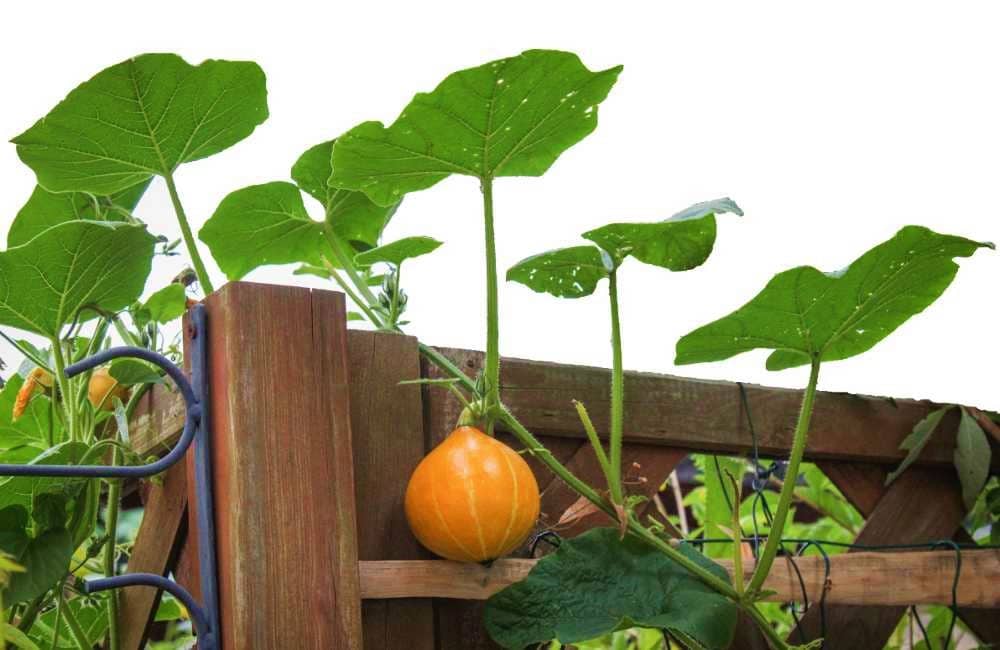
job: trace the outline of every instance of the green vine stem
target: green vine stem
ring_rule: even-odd
[[[821,359],[814,358],[811,364],[809,380],[802,399],[799,416],[794,433],[793,444],[786,472],[786,476],[765,545],[758,561],[746,592],[750,598],[756,598],[770,570],[781,544],[781,537],[793,497],[796,480],[804,452],[814,405]]]
[[[106,539],[103,558],[103,569],[105,577],[113,577],[116,573],[117,546],[116,541],[120,508],[121,488],[121,479],[110,479],[108,483],[106,518]],[[121,645],[119,623],[119,604],[117,596],[118,591],[113,589],[108,593],[107,602],[109,650],[120,650]],[[117,446],[113,448],[111,467],[120,464],[120,452]]]
[[[50,340],[53,353],[55,382],[64,411],[66,432],[69,440],[73,441],[77,440],[76,423],[76,415],[73,403],[73,395],[70,389],[71,380],[65,376],[66,363],[61,341],[57,336]]]
[[[182,234],[188,253],[190,257],[200,284],[205,295],[213,293],[214,289],[208,273],[197,247],[189,222],[179,197],[172,173],[164,174],[164,178]]]
[[[498,303],[498,279],[493,208],[492,177],[484,177],[481,186],[483,197],[486,269],[487,335],[485,369],[487,417],[488,426],[492,434],[492,410],[498,408],[500,404],[499,314]]]
[[[609,273],[609,288],[613,361],[612,366],[611,393],[611,421],[609,455],[610,469],[612,473],[612,480],[609,486],[613,502],[617,505],[623,505],[624,499],[621,472],[624,408],[624,377],[622,353],[622,341],[620,323],[617,281],[617,269]]]

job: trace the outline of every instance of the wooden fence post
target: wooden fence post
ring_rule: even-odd
[[[220,601],[223,647],[228,649],[283,648],[339,650],[362,648],[347,361],[345,305],[342,294],[300,288],[234,283],[207,298],[211,416]]]

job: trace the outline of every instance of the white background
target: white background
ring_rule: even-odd
[[[721,217],[717,250],[705,267],[678,275],[631,262],[621,274],[626,366],[642,370],[793,386],[805,384],[802,371],[765,372],[762,351],[719,364],[674,368],[673,348],[678,336],[743,304],[776,272],[801,263],[836,270],[910,222],[983,240],[1000,240],[996,203],[1000,46],[997,5],[983,2],[690,3],[472,2],[233,3],[173,2],[5,2],[0,5],[0,134],[7,140],[28,127],[76,85],[110,64],[146,51],[175,51],[194,63],[206,58],[253,59],[267,72],[271,117],[250,139],[215,157],[183,167],[177,176],[182,198],[198,229],[228,192],[250,184],[285,178],[300,152],[369,118],[391,122],[415,91],[430,90],[448,73],[533,47],[574,50],[592,70],[624,63],[625,71],[601,110],[597,132],[566,153],[544,178],[499,180],[496,189],[501,270],[529,254],[577,242],[579,233],[611,220],[659,220],[694,202],[729,195],[741,203],[746,218]],[[968,261],[945,297],[864,356],[824,366],[823,389],[962,402],[999,409],[997,305],[998,254],[983,252]],[[424,233],[447,242],[437,254],[408,263],[411,332],[432,344],[482,348],[484,337],[480,197],[474,180],[458,177],[408,197],[387,233],[389,239]],[[538,359],[608,365],[606,296],[564,302],[514,285],[501,286],[502,353]],[[0,217],[4,231],[34,185],[9,144],[0,148]],[[156,183],[137,212],[156,232],[179,236],[162,183]],[[269,268],[249,276],[258,282],[301,283],[287,268]],[[159,268],[147,290],[159,288],[179,269],[181,261]]]

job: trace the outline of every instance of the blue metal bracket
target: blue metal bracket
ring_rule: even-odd
[[[216,563],[216,545],[209,431],[209,399],[207,369],[206,313],[203,305],[196,305],[190,312],[191,344],[189,349],[191,380],[174,364],[163,355],[138,347],[115,347],[66,368],[66,377],[72,377],[101,365],[115,358],[129,357],[142,359],[158,366],[173,380],[186,402],[186,417],[183,432],[176,446],[167,454],[155,462],[139,466],[63,465],[28,464],[24,465],[0,464],[0,476],[78,477],[83,478],[140,478],[159,474],[183,459],[188,448],[194,442],[195,487],[200,580],[202,599],[200,606],[189,592],[177,583],[160,575],[144,573],[130,573],[114,577],[90,580],[85,583],[86,592],[90,593],[130,586],[149,586],[169,592],[181,601],[188,611],[194,624],[199,646],[205,650],[215,650],[219,647],[220,625]]]

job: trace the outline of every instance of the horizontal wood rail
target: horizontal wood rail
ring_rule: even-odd
[[[626,373],[626,442],[671,446],[693,451],[743,455],[751,450],[751,439],[737,384],[644,373]],[[917,422],[936,406],[931,402],[819,392],[806,455],[809,460],[850,460],[896,466],[906,455],[898,447]],[[598,368],[505,358],[502,364],[503,400],[528,429],[539,435],[584,438],[572,400],[582,401],[599,427],[608,421],[610,371]],[[747,384],[746,389],[762,455],[784,457],[788,455],[802,391]],[[133,448],[142,455],[163,452],[175,442],[183,425],[183,405],[179,395],[166,386],[155,386],[142,401],[131,431]],[[916,464],[950,466],[953,462],[957,416],[948,417],[923,450]],[[472,375],[482,364],[481,352],[457,349],[438,349]],[[1000,448],[994,442],[993,471],[1000,471]],[[398,336],[379,333],[376,337]]]
[[[827,604],[879,605],[901,605],[950,604],[957,556],[954,551],[922,551],[901,553],[865,552],[830,556],[831,570],[826,600]],[[501,559],[489,567],[438,560],[386,561],[360,561],[361,595],[365,599],[422,598],[427,597],[482,600],[525,577],[538,560],[529,559]],[[992,550],[963,551],[958,593],[958,606],[971,608],[987,608],[1000,606],[1000,551]],[[802,586],[790,561],[778,558],[765,585],[765,589],[775,591],[765,600],[783,602],[803,600]],[[809,602],[817,603],[824,587],[824,564],[821,556],[796,557],[795,563],[802,576]],[[748,579],[754,565],[752,561],[743,569]],[[732,561],[719,561],[731,573]]]

